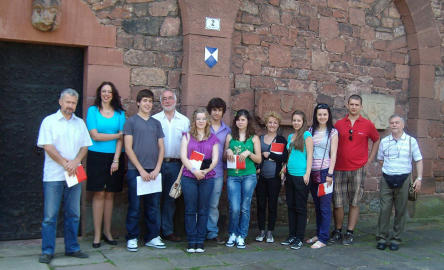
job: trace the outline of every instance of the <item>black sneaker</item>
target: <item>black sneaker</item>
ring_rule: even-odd
[[[342,241],[342,233],[340,231],[336,230],[334,230],[331,234],[329,241],[329,243],[334,244],[334,243],[338,243]]]
[[[298,239],[297,238],[293,244],[292,244],[290,248],[296,250],[300,249],[303,245],[302,241],[301,241]]]
[[[53,255],[49,254],[42,254],[39,258],[39,262],[42,263],[49,264],[53,258]]]
[[[293,244],[297,239],[294,237],[289,237],[283,242],[281,242],[282,245],[289,246]]]
[[[352,244],[353,242],[353,234],[349,232],[347,232],[344,236],[344,238],[342,242],[343,245],[347,246]]]
[[[80,251],[72,252],[68,252],[70,253],[65,252],[65,256],[68,256],[78,258],[84,259],[89,258],[89,255],[85,253],[84,253],[79,250]]]

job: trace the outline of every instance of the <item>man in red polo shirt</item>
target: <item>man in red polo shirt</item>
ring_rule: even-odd
[[[333,198],[334,206],[334,211],[335,229],[332,233],[330,240],[331,244],[342,240],[343,245],[350,245],[353,241],[353,231],[358,220],[359,212],[359,203],[362,197],[364,189],[364,181],[366,164],[374,159],[377,152],[380,141],[379,135],[374,125],[370,120],[363,118],[360,114],[362,107],[362,98],[358,95],[350,95],[347,105],[348,113],[343,119],[336,121],[335,127],[339,133],[339,140],[335,170],[334,194]],[[348,202],[349,206],[349,211],[347,231],[342,239],[342,230],[344,215],[344,205]],[[370,138],[373,142],[369,157],[368,155],[368,142]]]

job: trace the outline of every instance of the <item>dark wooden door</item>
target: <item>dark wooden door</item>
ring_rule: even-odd
[[[40,124],[44,117],[57,111],[59,107],[58,101],[61,90],[68,87],[76,89],[81,96],[83,81],[83,49],[78,48],[7,42],[0,42],[0,186],[0,240],[40,238],[41,225],[43,213],[43,198],[42,181],[44,152],[36,146]],[[82,100],[80,96],[76,115],[82,116]],[[58,236],[62,232],[61,217],[59,216]]]

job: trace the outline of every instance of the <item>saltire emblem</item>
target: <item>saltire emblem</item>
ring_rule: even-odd
[[[205,60],[204,60],[207,65],[211,68],[216,64],[217,64],[218,60],[218,48],[207,47],[206,45],[205,50]]]

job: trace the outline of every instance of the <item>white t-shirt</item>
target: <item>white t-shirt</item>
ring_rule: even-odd
[[[92,142],[88,131],[84,121],[73,114],[70,120],[67,120],[63,115],[59,109],[57,112],[44,118],[40,127],[37,145],[42,148],[46,145],[54,145],[61,156],[69,160],[73,160],[77,155],[81,147],[91,146]],[[45,150],[45,156],[43,180],[44,182],[57,181],[65,181],[64,168],[50,157]]]

